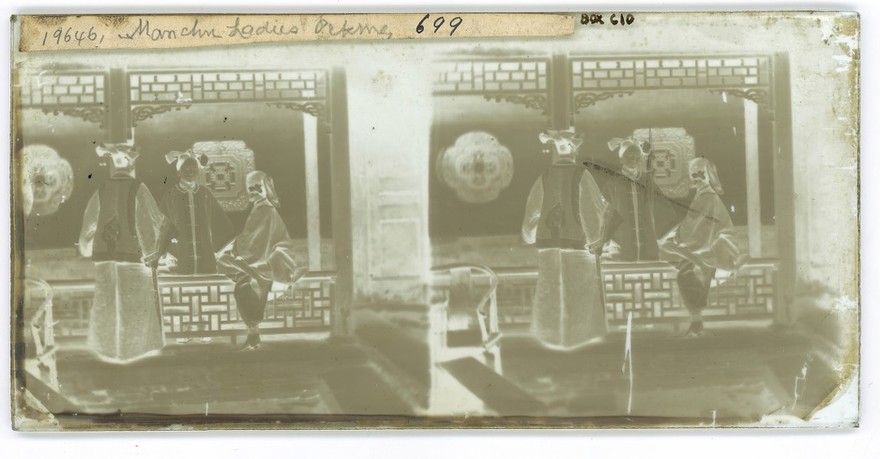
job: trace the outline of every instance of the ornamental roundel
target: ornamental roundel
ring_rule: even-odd
[[[484,132],[470,132],[460,136],[453,145],[442,152],[437,159],[436,167],[439,180],[453,190],[461,201],[473,204],[487,203],[495,200],[503,190],[510,185],[513,175],[513,158],[509,149],[503,145],[491,134]]]
[[[25,214],[31,214],[39,216],[46,216],[55,213],[58,209],[70,196],[74,187],[73,169],[68,161],[60,156],[57,151],[47,145],[28,145],[23,148],[22,153],[24,165],[22,202]]]

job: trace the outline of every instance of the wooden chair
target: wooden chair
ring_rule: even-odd
[[[498,320],[498,310],[496,294],[498,283],[497,275],[492,269],[485,266],[470,264],[453,264],[434,267],[434,288],[448,292],[446,296],[449,305],[446,324],[464,321],[469,325],[465,330],[452,330],[456,327],[447,327],[447,342],[450,347],[472,344],[467,339],[459,340],[451,335],[456,334],[467,334],[475,323],[479,331],[479,344],[485,353],[496,350],[501,336]]]

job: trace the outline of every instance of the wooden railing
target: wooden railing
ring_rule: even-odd
[[[233,296],[233,284],[227,277],[217,275],[213,276],[160,276],[158,280],[165,333],[168,338],[236,336],[247,332],[239,317]],[[308,273],[289,289],[273,289],[270,293],[261,330],[267,334],[288,334],[329,331],[335,284],[335,274],[327,272]],[[93,300],[94,285],[92,281],[49,281],[55,293],[55,304],[56,332],[58,337],[82,337],[87,333],[89,313]]]
[[[675,280],[676,270],[667,263],[608,263],[603,264],[607,317],[611,326],[623,326],[630,311],[636,324],[677,324],[687,320],[687,312],[682,303]],[[232,336],[245,333],[232,297],[233,283],[221,276],[159,277],[159,283],[166,335],[170,338],[193,337]],[[477,301],[470,301],[465,314],[472,315],[485,330],[484,338],[493,334],[493,330],[520,328],[530,325],[537,272],[535,268],[507,269],[468,265],[437,266],[433,288],[455,295],[452,272],[467,272],[468,284],[481,292]],[[335,272],[309,273],[293,289],[272,291],[262,327],[269,334],[294,334],[330,330],[334,298]],[[733,277],[714,281],[704,319],[710,321],[750,321],[771,319],[775,307],[776,283],[776,260],[762,259],[749,262]],[[80,337],[86,334],[94,289],[92,281],[49,281],[53,294],[52,303],[56,337]]]
[[[633,312],[634,323],[641,325],[670,324],[674,326],[687,321],[689,316],[682,302],[675,279],[677,271],[666,262],[635,263],[605,262],[603,266],[607,317],[611,326],[624,326],[628,312]],[[772,259],[757,259],[749,262],[734,275],[726,278],[719,277],[714,280],[710,293],[708,305],[704,312],[704,319],[708,321],[765,321],[772,318],[775,306],[776,288],[776,261]],[[498,281],[497,293],[500,329],[507,329],[527,327],[531,323],[532,305],[538,273],[535,268],[520,268],[514,269],[494,268]],[[488,285],[490,281],[486,276],[475,275],[473,282],[478,285]]]

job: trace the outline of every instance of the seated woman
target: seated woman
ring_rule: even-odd
[[[259,333],[259,325],[263,318],[269,292],[274,282],[292,285],[306,273],[307,269],[298,267],[295,259],[293,247],[286,227],[278,212],[279,203],[272,178],[262,171],[253,171],[247,175],[246,181],[249,197],[253,206],[242,231],[233,241],[230,248],[218,260],[219,269],[235,282],[234,297],[240,314],[248,329],[248,336],[242,350],[253,350],[259,348],[261,341]]]
[[[678,266],[677,282],[681,296],[691,316],[691,323],[686,335],[693,336],[701,334],[703,330],[702,311],[707,305],[712,280],[715,276],[716,268],[734,271],[743,263],[744,257],[733,242],[731,218],[719,196],[724,193],[714,164],[705,158],[694,158],[689,164],[689,174],[696,192],[685,218],[661,244],[662,251],[677,260]]]

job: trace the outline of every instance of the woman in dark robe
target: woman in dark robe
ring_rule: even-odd
[[[603,217],[599,240],[590,244],[590,249],[595,253],[601,254],[605,244],[612,239],[619,245],[620,251],[617,257],[622,261],[633,262],[657,260],[659,256],[654,218],[654,204],[657,188],[653,178],[650,150],[650,144],[641,145],[632,138],[622,139],[616,138],[609,141],[608,145],[611,150],[616,151],[620,159],[620,172],[611,174],[602,191],[607,204]],[[647,170],[642,170],[641,163],[647,158]]]
[[[239,312],[248,329],[248,336],[242,350],[253,350],[260,347],[259,325],[263,318],[268,297],[273,282],[291,285],[304,275],[307,269],[297,267],[295,255],[288,231],[278,211],[279,203],[271,177],[261,171],[252,171],[246,178],[246,184],[253,206],[242,231],[234,240],[230,249],[222,255],[218,261],[222,271],[228,274],[235,283],[234,295]]]
[[[179,176],[179,182],[163,195],[159,203],[161,209],[171,224],[163,236],[163,246],[174,258],[174,266],[170,269],[172,273],[182,275],[217,274],[215,252],[220,251],[232,239],[232,224],[209,189],[198,184],[198,174],[207,161],[205,155],[198,158],[191,152],[187,152],[172,152],[165,156],[168,162],[175,165]]]
[[[207,157],[203,154],[197,157],[192,151],[181,152],[173,151],[166,155],[166,160],[177,169],[178,183],[163,194],[158,203],[169,224],[164,227],[161,237],[160,255],[168,254],[168,271],[173,274],[188,276],[217,274],[216,252],[222,250],[233,236],[232,224],[210,190],[198,183],[199,174],[207,162]],[[189,327],[190,332],[198,332],[202,321],[198,308],[194,308]],[[179,344],[188,343],[194,339],[198,342],[209,343],[211,338],[204,336],[194,338],[184,337],[176,339]]]

